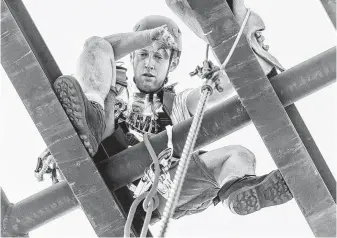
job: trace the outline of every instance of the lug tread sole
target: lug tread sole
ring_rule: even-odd
[[[94,157],[94,151],[97,151],[98,144],[87,123],[85,111],[85,104],[83,99],[81,95],[82,90],[76,81],[76,79],[70,76],[61,76],[56,80],[54,84],[54,88],[61,104],[71,122],[75,128],[82,142],[90,155]]]
[[[256,185],[249,187],[245,187],[230,195],[229,198],[229,205],[232,212],[241,215],[247,215],[257,211],[265,207],[273,206],[282,204],[287,202],[292,199],[292,195],[281,174],[278,170],[276,172],[269,174],[263,181]]]

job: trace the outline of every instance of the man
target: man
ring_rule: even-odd
[[[120,141],[115,134],[122,131],[123,139],[129,145],[133,145],[142,140],[142,134],[146,132],[155,133],[165,130],[165,126],[169,124],[175,125],[193,116],[200,96],[200,88],[194,89],[188,89],[175,95],[173,87],[164,87],[168,81],[168,76],[179,64],[179,60],[182,49],[182,40],[181,33],[177,25],[170,19],[160,16],[148,16],[137,23],[133,33],[118,34],[106,37],[92,37],[87,40],[80,58],[76,78],[69,76],[62,76],[55,81],[54,88],[59,99],[90,155],[96,158],[102,148],[110,156],[107,150],[114,149]],[[292,196],[279,171],[274,171],[267,175],[261,176],[255,176],[255,158],[252,152],[241,146],[233,145],[224,147],[208,152],[197,152],[193,154],[175,213],[174,218],[203,211],[209,206],[220,202],[229,207],[232,212],[241,215],[246,215],[266,207],[281,204],[290,200]],[[255,30],[249,32],[249,22],[246,34],[251,41],[256,53],[261,51],[264,57],[260,57],[261,65],[269,78],[277,73],[276,68],[281,69],[277,61],[266,51],[267,47],[263,43],[263,36]],[[232,87],[224,73],[219,70],[213,73],[212,78],[216,83],[218,91],[214,90],[209,99],[210,106],[233,91]],[[124,68],[116,67],[116,61],[129,53],[134,75],[133,82],[139,92],[132,93],[125,83],[125,79],[116,79],[118,73],[122,72]],[[158,212],[162,212],[165,200],[162,196]],[[176,166],[170,169],[171,178],[175,174]],[[238,21],[243,18],[241,14],[237,14]],[[255,14],[249,21],[254,21]]]

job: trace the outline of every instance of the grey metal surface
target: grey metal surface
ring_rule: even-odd
[[[336,204],[336,181],[332,173],[322,155],[312,136],[300,114],[295,105],[292,104],[285,108],[287,113],[302,141],[304,145],[311,157],[313,162],[322,178],[330,193],[330,194]]]
[[[2,218],[6,219],[5,226],[7,232],[13,236],[18,235],[26,234],[40,226],[48,222],[66,214],[79,206],[78,203],[69,186],[66,182],[60,182],[25,199],[12,205],[11,209],[7,213],[2,213]]]
[[[39,32],[32,19],[21,0],[5,0],[6,3],[9,9],[12,9],[11,12],[17,23],[20,27],[21,31],[25,37],[26,40],[34,54],[44,72],[52,84],[57,77],[61,76],[61,72],[49,49],[48,48]]]

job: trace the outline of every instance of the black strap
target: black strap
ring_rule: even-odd
[[[128,143],[125,135],[121,127],[118,125],[114,133],[113,133],[108,137],[102,141],[99,147],[97,152],[93,158],[95,163],[98,163],[122,151],[128,148]]]

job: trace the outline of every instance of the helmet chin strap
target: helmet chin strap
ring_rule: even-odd
[[[159,88],[159,89],[153,92],[147,92],[143,90],[138,87],[136,81],[135,82],[135,77],[133,77],[133,80],[135,84],[139,91],[145,94],[155,94],[161,91],[164,86],[168,81],[168,76],[170,69],[173,58],[173,57],[175,50],[171,50],[171,52],[170,56],[168,69],[164,80],[162,84]]]

